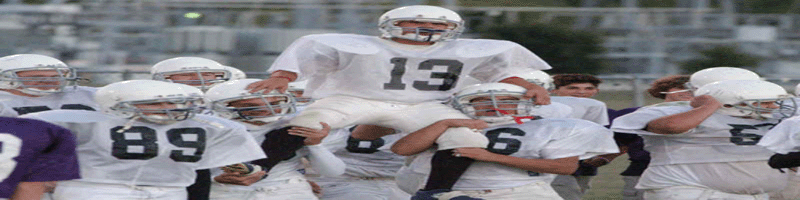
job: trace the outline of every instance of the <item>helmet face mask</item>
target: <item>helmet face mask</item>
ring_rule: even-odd
[[[256,92],[258,93],[250,93],[246,87],[250,84],[259,81],[259,79],[243,79],[239,80],[235,80],[220,84],[210,89],[205,95],[211,109],[220,117],[260,126],[269,123],[277,121],[284,116],[296,113],[295,100],[291,94],[287,93],[281,93],[274,90],[268,93]]]
[[[172,72],[159,73],[154,75],[154,80],[159,80],[166,81],[188,85],[196,87],[204,91],[216,84],[224,82],[229,80],[230,74],[227,70],[210,70],[187,70]]]
[[[33,54],[18,54],[0,58],[0,89],[12,90],[33,96],[43,96],[63,92],[67,86],[71,86],[75,87],[78,79],[77,75],[74,70],[59,60],[51,57]]]
[[[185,120],[192,118],[197,113],[198,113],[203,102],[201,97],[176,97],[172,98],[164,98],[148,100],[130,101],[121,102],[110,108],[122,112],[132,113],[136,116],[147,121],[160,124],[167,124]]]
[[[102,108],[102,112],[123,118],[138,119],[149,122],[160,124],[168,124],[190,119],[197,113],[201,111],[201,107],[204,103],[202,93],[196,88],[180,84],[149,80],[130,80],[110,84],[100,88],[96,91],[94,99]]]
[[[435,6],[418,5],[397,8],[384,13],[379,19],[378,25],[383,38],[397,38],[415,41],[426,42],[432,42],[455,39],[463,32],[464,26],[464,22],[458,14],[448,9]]]
[[[735,116],[747,117],[761,120],[766,119],[776,118],[780,119],[790,117],[795,113],[797,107],[794,98],[786,96],[786,97],[766,99],[752,99],[744,100],[736,104],[726,104],[721,110],[726,113]]]
[[[532,99],[524,99],[525,89],[519,86],[501,83],[491,83],[489,84],[480,84],[466,88],[457,94],[452,103],[453,107],[474,119],[479,119],[491,124],[502,124],[511,123],[520,118],[530,117],[532,115],[531,111],[534,106]]]
[[[256,93],[251,95],[240,96],[218,100],[212,102],[212,109],[229,119],[247,122],[255,122],[268,123],[276,121],[282,117],[295,112],[294,100],[289,94],[266,94]]]
[[[192,86],[204,91],[206,91],[217,84],[230,80],[232,75],[228,68],[213,60],[197,57],[178,57],[161,61],[155,64],[151,69],[152,80],[154,80],[178,83]]]

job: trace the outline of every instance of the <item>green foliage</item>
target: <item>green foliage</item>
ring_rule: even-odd
[[[533,25],[520,24],[516,25],[504,25],[492,26],[480,31],[484,38],[507,40],[518,43],[535,53],[540,57],[551,65],[553,69],[546,71],[551,74],[566,73],[581,73],[596,74],[604,68],[605,64],[602,60],[594,57],[604,52],[604,49],[601,45],[603,41],[599,35],[586,31],[573,30],[569,28],[561,26],[549,24],[537,24]]]
[[[738,51],[737,47],[733,46],[718,46],[710,49],[698,51],[701,56],[700,58],[693,59],[683,62],[681,66],[685,73],[692,73],[703,69],[722,66],[746,68],[750,69],[757,68],[762,59],[760,57],[751,55]]]

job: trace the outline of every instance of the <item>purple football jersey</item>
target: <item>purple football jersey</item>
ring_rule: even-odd
[[[79,169],[76,153],[76,145],[74,136],[69,130],[46,122],[30,119],[10,118],[0,117],[0,198],[9,198],[19,182],[35,182],[69,180],[80,178]]]

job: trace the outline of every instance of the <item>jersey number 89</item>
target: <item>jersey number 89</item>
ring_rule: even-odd
[[[112,149],[112,155],[117,158],[122,159],[144,160],[151,159],[158,156],[159,149],[157,141],[156,130],[148,127],[140,126],[134,126],[121,133],[116,132],[124,127],[118,126],[111,129]],[[204,129],[198,128],[178,128],[168,130],[166,134],[170,144],[183,148],[192,148],[196,151],[190,155],[184,155],[184,150],[172,150],[169,157],[176,162],[196,162],[200,160],[205,149],[206,133]],[[125,137],[131,133],[139,133],[141,137],[134,139]],[[130,149],[137,149],[142,153],[134,152],[129,152]],[[193,141],[188,141],[184,138],[197,138]]]

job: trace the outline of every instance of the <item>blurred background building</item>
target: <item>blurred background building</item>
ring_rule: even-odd
[[[200,56],[216,60],[254,74],[265,71],[279,53],[295,39],[308,34],[332,32],[377,35],[377,18],[385,11],[403,5],[426,4],[443,6],[458,11],[465,19],[468,28],[462,37],[471,38],[482,37],[477,30],[482,27],[503,24],[557,24],[577,30],[596,32],[603,40],[601,45],[606,51],[593,56],[605,62],[607,67],[594,73],[602,75],[636,75],[640,77],[658,77],[665,74],[682,73],[681,64],[700,56],[699,51],[721,45],[731,45],[745,53],[763,59],[757,66],[748,66],[766,77],[781,78],[800,78],[800,18],[798,1],[786,0],[525,0],[511,1],[443,0],[1,0],[0,7],[0,55],[23,53],[36,53],[54,56],[82,69],[111,73],[126,70],[137,72],[147,71],[152,64],[164,59],[180,56]],[[126,80],[139,75],[126,75]],[[108,78],[98,75],[95,79]],[[763,5],[773,5],[766,9]]]

